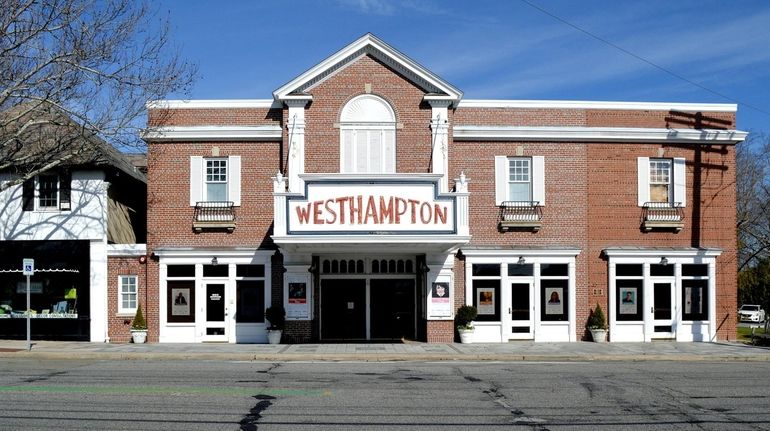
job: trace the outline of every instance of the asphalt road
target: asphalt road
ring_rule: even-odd
[[[390,430],[604,430],[770,430],[770,362],[580,362],[558,363],[529,362],[494,363],[490,362],[282,363],[209,361],[51,361],[11,359],[0,362],[0,429],[83,430],[309,430],[385,429]]]

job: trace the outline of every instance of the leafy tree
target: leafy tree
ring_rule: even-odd
[[[161,99],[170,93],[188,91],[195,74],[195,66],[181,60],[170,41],[168,21],[159,17],[151,9],[147,0],[0,0],[0,128],[0,171],[13,173],[11,180],[0,183],[0,191],[50,169],[67,164],[70,158],[84,162],[93,147],[90,143],[94,137],[103,139],[122,150],[144,150],[144,145],[140,138],[148,100]]]

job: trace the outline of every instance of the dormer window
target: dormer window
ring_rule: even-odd
[[[342,111],[340,119],[340,172],[354,174],[378,174],[395,172],[395,138],[396,124],[394,111],[384,99],[376,96],[367,94],[356,97],[347,103]]]

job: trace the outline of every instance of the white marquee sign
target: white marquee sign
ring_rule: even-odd
[[[344,233],[357,234],[388,233],[397,234],[430,233],[451,234],[456,232],[456,202],[454,197],[437,195],[437,184],[433,182],[346,182],[306,182],[306,197],[289,197],[287,201],[288,234],[335,234]]]

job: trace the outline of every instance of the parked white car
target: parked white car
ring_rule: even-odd
[[[739,308],[738,314],[740,321],[763,322],[765,319],[765,311],[758,305],[744,304]]]

